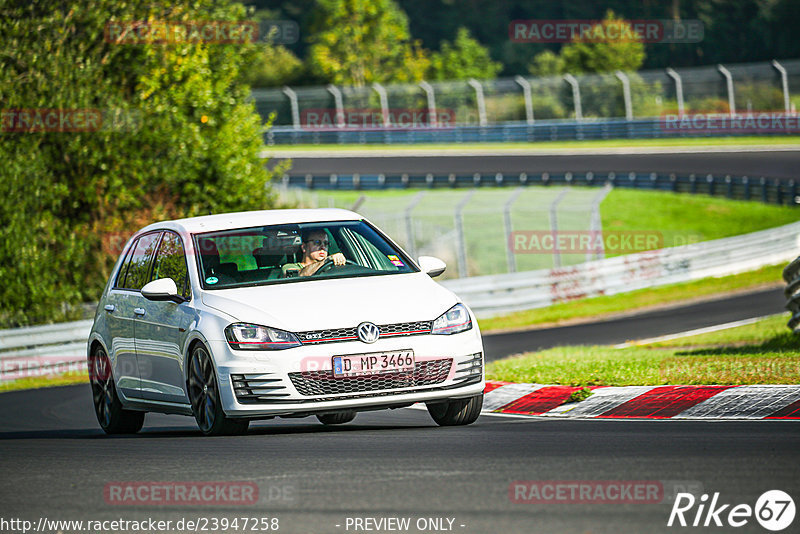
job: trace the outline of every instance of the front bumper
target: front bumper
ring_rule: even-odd
[[[253,418],[279,416],[299,416],[347,410],[360,411],[405,406],[415,403],[468,397],[482,393],[484,387],[482,340],[476,327],[469,331],[453,335],[425,335],[383,339],[373,344],[365,344],[358,341],[304,346],[282,351],[235,351],[224,341],[209,342],[216,363],[223,409],[227,416]],[[376,375],[368,377],[333,378],[331,368],[332,356],[399,350],[414,350],[416,364],[414,373]]]

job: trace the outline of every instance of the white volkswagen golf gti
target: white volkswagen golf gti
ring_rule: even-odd
[[[382,232],[356,213],[335,209],[280,210],[214,215],[157,223],[141,229],[127,243],[103,292],[88,341],[88,357],[95,412],[106,433],[133,433],[142,428],[145,412],[193,415],[204,435],[245,433],[251,419],[316,416],[324,425],[350,422],[359,411],[400,408],[422,401],[438,425],[472,424],[481,412],[484,385],[482,341],[474,315],[454,294],[431,279],[445,271],[444,261],[424,256],[415,261]]]

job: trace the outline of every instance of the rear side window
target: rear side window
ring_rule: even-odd
[[[188,299],[190,294],[188,279],[188,270],[182,240],[178,235],[172,232],[165,232],[160,244],[153,266],[152,273],[150,277],[150,281],[165,278],[171,278],[175,283],[179,292],[183,297]]]
[[[133,247],[132,252],[129,256],[126,275],[119,287],[127,289],[140,290],[147,282],[149,277],[151,261],[160,237],[161,233],[152,233],[140,237]]]

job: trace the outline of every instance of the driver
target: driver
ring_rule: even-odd
[[[309,276],[314,274],[325,263],[326,259],[330,259],[334,265],[339,266],[344,265],[346,261],[345,257],[342,253],[338,253],[328,256],[328,252],[329,242],[328,235],[323,229],[316,229],[303,233],[301,248],[303,255],[301,262],[285,264],[282,268],[283,277],[292,276],[289,271],[299,271],[296,276]]]

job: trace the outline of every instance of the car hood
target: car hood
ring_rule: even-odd
[[[427,320],[433,320],[457,303],[458,299],[452,292],[435,282],[425,272],[367,277],[303,281],[261,286],[205,291],[201,299],[205,305],[235,317],[239,321],[255,323],[295,332],[331,328],[353,327],[364,321],[382,324]]]

